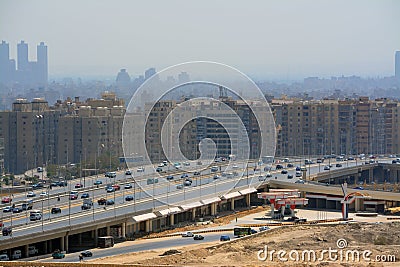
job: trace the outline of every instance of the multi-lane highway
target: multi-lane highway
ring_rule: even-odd
[[[301,178],[295,176],[295,167],[287,168],[288,174],[282,174],[280,169],[271,171],[272,177],[265,179],[263,166],[259,166],[261,170],[254,171],[255,163],[250,164],[247,169],[239,162],[229,170],[224,170],[225,165],[221,164],[221,171],[211,172],[209,167],[202,171],[200,175],[194,175],[194,173],[188,173],[188,178],[192,179],[192,185],[180,188],[176,187],[184,182],[186,178],[181,178],[183,171],[174,171],[174,180],[167,180],[168,173],[159,176],[155,173],[151,173],[149,168],[145,167],[145,172],[139,172],[132,170],[134,175],[125,175],[125,172],[118,172],[115,178],[98,177],[94,176],[85,178],[85,188],[74,189],[76,183],[82,183],[83,179],[77,179],[69,182],[68,187],[54,187],[49,191],[49,195],[45,197],[34,197],[33,209],[43,211],[43,220],[29,221],[29,211],[15,214],[2,212],[2,220],[6,226],[12,226],[14,237],[47,231],[114,217],[164,206],[165,203],[182,204],[223,195],[231,191],[237,191],[237,189],[249,186],[256,187],[261,183],[259,176],[263,174],[263,180],[275,179],[279,181],[295,182]],[[359,160],[341,162],[342,167],[337,167],[333,163],[330,170],[323,170],[326,163],[307,165],[307,176],[312,176],[320,172],[331,172],[341,168],[350,167],[361,164]],[[90,198],[94,201],[93,209],[81,210],[82,201],[81,197],[83,193],[88,193]],[[122,190],[107,193],[105,189],[105,184],[119,184]],[[13,203],[17,206],[26,198],[25,193],[14,195]],[[114,200],[115,204],[107,206],[98,205],[97,200],[101,198]],[[70,191],[79,191],[78,199],[70,200]],[[54,207],[60,207],[63,212],[51,215],[50,210]],[[230,175],[223,176],[223,172],[228,173],[237,172],[241,179],[236,179]],[[158,177],[158,183],[148,184],[148,179]],[[124,200],[127,195],[134,196],[132,201]],[[132,184],[132,188],[128,189],[123,188],[127,184]],[[98,180],[103,183],[98,186],[93,184]],[[289,174],[294,175],[292,179],[287,178]],[[219,179],[214,179],[214,175],[219,175]],[[42,190],[36,190],[38,196]],[[0,239],[11,238],[5,236]],[[170,170],[175,169],[169,165]],[[2,208],[7,205],[2,204]]]

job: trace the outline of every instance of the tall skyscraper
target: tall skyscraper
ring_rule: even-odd
[[[37,61],[29,61],[28,56],[28,44],[23,41],[17,44],[17,65],[14,59],[9,59],[9,44],[4,41],[0,42],[0,84],[8,84],[17,83],[27,85],[33,85],[46,86],[48,79],[48,64],[47,47],[42,41],[37,47]]]
[[[28,44],[23,41],[21,41],[17,46],[17,67],[19,71],[26,71],[29,69],[28,56]]]
[[[400,82],[400,51],[396,51],[395,56],[395,75],[396,79]]]
[[[37,80],[42,84],[46,84],[48,80],[48,63],[47,50],[47,46],[43,43],[45,42],[40,42],[40,43],[37,47],[37,60],[38,78]]]

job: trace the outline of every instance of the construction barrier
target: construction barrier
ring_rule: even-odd
[[[400,217],[387,217],[387,220],[400,220]]]
[[[204,230],[196,231],[198,230],[190,231],[185,231],[187,232],[191,232],[194,234],[210,233],[215,232],[222,232],[233,231],[233,228],[225,228],[223,229],[218,229]],[[158,238],[171,237],[180,236],[183,234],[181,233],[172,233],[174,234],[157,235],[153,236],[143,237],[143,239],[151,239]]]
[[[281,222],[273,223],[255,224],[240,224],[237,226],[244,227],[253,227],[272,226],[276,226],[295,225],[299,225],[304,224],[306,225],[311,224],[315,224],[331,222],[336,222],[343,221],[343,219],[342,218],[338,218],[336,219],[317,220],[316,220],[304,222]],[[348,220],[353,220],[353,218],[349,218]]]

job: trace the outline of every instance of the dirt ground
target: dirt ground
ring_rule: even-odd
[[[400,266],[400,222],[395,222],[380,224],[359,224],[316,225],[286,226],[228,242],[219,242],[212,244],[199,244],[184,248],[178,248],[178,253],[172,255],[160,256],[168,250],[161,250],[126,254],[122,256],[109,257],[88,262],[94,263],[133,264],[141,266],[163,265],[168,266],[350,266]],[[389,259],[393,255],[397,262],[378,262],[377,257]],[[287,253],[280,255],[288,261],[281,261],[278,257],[279,249]],[[316,254],[316,261],[312,256],[308,259],[308,254],[312,249]],[[265,249],[267,245],[267,258],[263,259]],[[328,251],[323,254],[323,250],[332,251],[330,261]],[[346,239],[340,243],[337,243],[339,239]],[[309,251],[304,253],[304,259],[302,259],[304,249]],[[270,256],[274,249],[273,256],[271,260]],[[347,241],[347,246],[342,245]],[[360,255],[359,261],[356,254]],[[334,260],[336,255],[338,259]],[[323,259],[320,260],[322,254]]]

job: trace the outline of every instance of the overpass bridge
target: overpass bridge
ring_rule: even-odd
[[[268,188],[278,188],[297,189],[302,192],[302,197],[309,198],[309,205],[318,208],[338,209],[338,203],[342,194],[339,184],[346,181],[350,184],[381,182],[399,183],[400,164],[391,164],[389,159],[381,162],[370,164],[361,164],[357,161],[345,162],[341,168],[333,166],[329,171],[321,170],[321,164],[315,164],[307,166],[307,171],[302,172],[305,183],[296,183],[300,178],[289,179],[287,174],[282,174],[280,170],[271,171],[272,178],[266,178],[264,170],[254,170],[248,166],[239,166],[238,169],[225,171],[236,171],[244,174],[239,182],[221,175],[219,179],[214,179],[215,174],[209,171],[198,177],[190,176],[193,180],[193,186],[177,188],[178,182],[172,183],[164,179],[167,175],[161,176],[159,185],[154,183],[149,185],[144,182],[153,174],[143,174],[143,181],[141,185],[147,192],[137,189],[110,194],[105,193],[103,189],[91,186],[86,189],[92,195],[93,199],[103,197],[115,199],[115,205],[104,208],[95,204],[91,210],[85,211],[80,210],[80,205],[68,199],[68,194],[73,188],[55,189],[54,194],[46,199],[38,199],[35,205],[45,211],[55,205],[54,198],[64,192],[61,201],[68,210],[68,214],[58,215],[44,214],[44,220],[32,222],[22,215],[4,217],[3,220],[7,226],[13,223],[13,234],[9,236],[0,236],[0,250],[6,250],[10,256],[13,250],[21,249],[24,257],[28,256],[28,248],[31,244],[38,248],[41,254],[49,253],[57,249],[68,251],[96,246],[97,237],[108,235],[124,238],[163,230],[199,218],[216,216],[220,212],[232,210],[260,203],[256,192],[268,191]],[[361,210],[363,206],[370,207],[375,204],[367,201],[374,201],[379,204],[400,205],[400,193],[369,190],[363,191],[371,196],[371,200],[357,200],[351,210]],[[118,183],[123,186],[132,181],[122,173],[119,173],[113,182]],[[123,198],[128,194],[134,194],[134,202],[128,202]],[[287,168],[289,174],[294,174],[296,168]],[[93,183],[98,177],[85,178]],[[149,192],[157,194],[157,199],[151,196]],[[102,178],[105,183],[111,181],[106,178]],[[349,188],[349,192],[356,190]],[[174,203],[169,205],[163,203]]]

